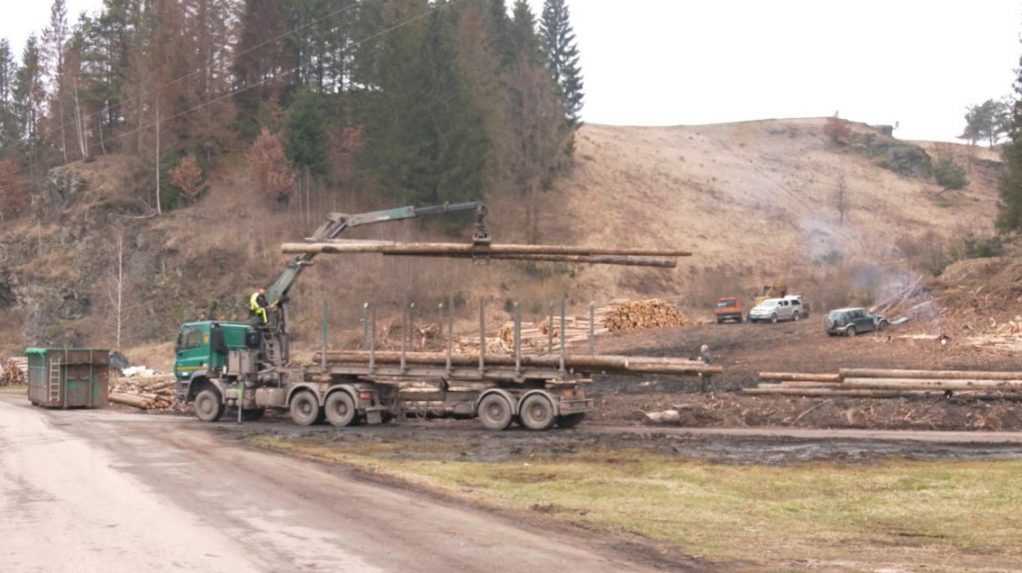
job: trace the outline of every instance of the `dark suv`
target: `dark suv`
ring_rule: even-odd
[[[852,336],[872,331],[881,330],[888,326],[888,321],[881,316],[869,314],[863,307],[837,309],[830,311],[825,318],[826,333],[831,336],[839,335]]]

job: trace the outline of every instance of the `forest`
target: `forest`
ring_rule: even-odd
[[[516,194],[527,204],[570,165],[575,132],[580,125],[584,94],[579,52],[565,0],[547,0],[538,15],[525,0],[507,6],[504,0],[108,0],[97,13],[70,16],[65,0],[52,0],[48,26],[30,37],[19,55],[5,39],[0,46],[0,218],[14,217],[31,210],[51,168],[108,154],[129,155],[138,172],[137,199],[153,217],[194,202],[208,192],[207,179],[222,161],[239,156],[248,160],[255,187],[263,199],[285,207],[298,190],[314,181],[318,189],[366,203],[432,203]],[[527,228],[535,226],[535,213],[527,213]]]

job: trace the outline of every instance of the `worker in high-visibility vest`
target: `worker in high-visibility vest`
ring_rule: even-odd
[[[260,288],[252,294],[249,301],[250,303],[250,315],[254,317],[258,317],[261,325],[266,325],[268,322],[268,315],[267,313],[268,301],[266,297],[266,288]]]

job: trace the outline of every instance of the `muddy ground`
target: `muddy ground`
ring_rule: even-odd
[[[724,367],[724,374],[706,382],[691,378],[652,376],[642,378],[599,376],[590,389],[597,402],[597,409],[590,417],[590,424],[644,424],[644,413],[677,408],[682,417],[679,425],[691,427],[749,427],[788,426],[818,428],[853,428],[931,430],[1022,430],[1022,402],[1007,400],[977,400],[958,397],[942,398],[864,399],[741,395],[739,389],[755,385],[758,371],[835,372],[840,368],[863,367],[885,368],[1019,370],[1018,358],[1007,354],[982,350],[953,341],[947,345],[901,338],[912,331],[892,329],[881,334],[850,338],[825,336],[820,316],[797,322],[777,324],[727,324],[647,331],[615,336],[601,341],[600,351],[608,353],[696,358],[703,343],[710,347],[711,361]]]
[[[320,443],[352,446],[369,444],[398,446],[389,455],[396,459],[417,460],[499,462],[541,456],[602,452],[612,458],[638,451],[706,461],[734,464],[780,465],[813,461],[868,462],[887,458],[968,460],[977,459],[1022,459],[1022,443],[982,443],[884,439],[876,440],[839,437],[832,439],[802,438],[766,433],[757,436],[735,435],[711,435],[655,430],[636,432],[596,425],[574,429],[536,433],[518,429],[502,432],[485,431],[472,421],[433,421],[411,420],[380,426],[337,429],[328,426],[296,427],[282,417],[273,417],[260,422],[241,425],[219,423],[208,429],[223,438],[244,441],[256,436],[273,436],[289,439],[311,439]]]

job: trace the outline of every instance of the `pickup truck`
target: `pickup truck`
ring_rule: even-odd
[[[744,319],[744,307],[741,300],[735,297],[725,297],[718,300],[715,307],[714,312],[717,324],[721,324],[730,320],[738,323],[742,323]]]

